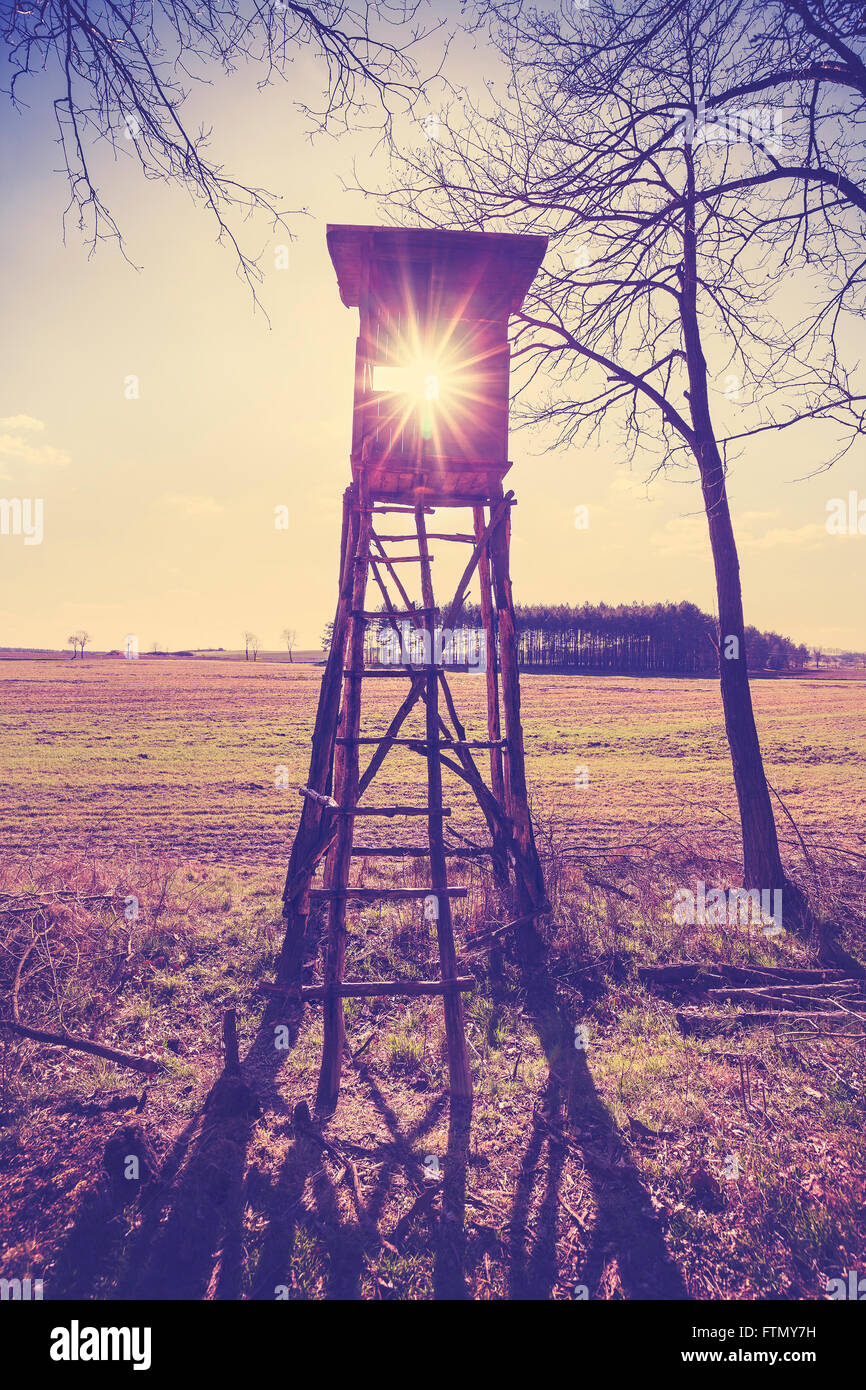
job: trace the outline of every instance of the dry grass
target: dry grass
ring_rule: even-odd
[[[21,1020],[46,1029],[64,1028],[164,1063],[153,1085],[98,1059],[6,1036],[0,1042],[0,1214],[3,1276],[44,1277],[46,1297],[82,1297],[427,1298],[449,1290],[455,1268],[431,1171],[449,1177],[447,1072],[439,1001],[352,1000],[347,1013],[351,1059],[326,1151],[292,1122],[294,1104],[314,1095],[321,1021],[312,1007],[287,1051],[262,1024],[260,982],[271,978],[280,936],[278,901],[290,825],[286,801],[246,803],[250,731],[294,690],[299,723],[290,727],[295,763],[301,757],[309,678],[275,688],[259,673],[232,667],[244,680],[225,694],[217,676],[179,675],[159,715],[153,687],[93,688],[86,733],[50,681],[23,704],[31,746],[66,725],[71,789],[54,817],[54,843],[5,861],[0,879],[0,945],[0,986],[8,1018],[16,975]],[[572,1298],[582,1285],[590,1297],[822,1297],[826,1279],[864,1265],[866,1180],[861,1150],[866,1062],[862,1042],[831,1037],[804,1044],[762,1033],[703,1041],[679,1034],[673,1000],[648,993],[637,977],[637,965],[685,958],[743,963],[814,963],[814,943],[738,928],[676,925],[670,909],[676,887],[696,882],[736,884],[735,847],[711,805],[695,824],[691,790],[667,767],[654,820],[611,838],[617,801],[595,822],[547,786],[535,809],[553,904],[546,971],[533,978],[511,960],[463,954],[478,979],[465,1010],[475,1089],[461,1273],[471,1297]],[[851,835],[857,776],[840,750],[851,728],[818,741],[828,760],[808,765],[819,787],[804,790],[785,853],[825,921],[843,926],[850,949],[864,953],[862,842]],[[435,971],[435,939],[416,904],[354,910],[347,971],[356,979]],[[556,727],[583,720],[608,727],[604,769],[617,770],[630,709],[608,682],[568,684],[560,684]],[[221,1012],[238,1010],[245,1073],[258,1107],[225,1106],[219,1086]],[[456,916],[462,951],[478,923],[503,921],[505,908],[476,862],[454,870],[471,891]],[[802,773],[809,753],[788,688],[776,683],[776,739]],[[539,788],[539,769],[571,754],[537,754],[553,693],[530,684],[523,699]],[[113,783],[117,720],[129,730],[124,756],[149,765],[137,793]],[[178,701],[198,699],[215,766],[203,766],[199,732],[176,720]],[[391,863],[385,874],[361,861],[364,882],[421,882],[423,865]],[[702,684],[630,682],[631,693],[667,686],[703,720]],[[850,779],[834,823],[827,798],[827,767]],[[5,793],[7,817],[26,806],[29,782],[12,780]],[[141,1180],[118,1181],[118,1154],[139,1154]],[[644,749],[656,714],[646,705],[630,739]],[[156,805],[170,784],[162,834],[155,835]],[[463,802],[457,828],[476,833]],[[573,1046],[577,1026],[585,1028],[586,1049]],[[652,738],[683,742],[676,729]],[[187,829],[168,853],[178,823]]]

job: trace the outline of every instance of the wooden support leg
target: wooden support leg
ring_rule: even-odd
[[[336,991],[343,978],[346,944],[346,896],[340,893],[330,902],[328,939],[325,966],[326,995],[323,1007],[323,1050],[316,1104],[317,1113],[324,1116],[333,1113],[338,1099],[345,1037],[343,1000]],[[350,741],[338,745],[334,778],[334,796],[340,807],[354,808],[358,798],[359,773],[357,740],[360,728],[362,682],[348,674],[344,679],[341,734]],[[360,513],[357,550],[352,560],[353,574],[351,605],[352,615],[364,610],[372,520],[363,488],[357,484],[356,498]],[[354,825],[353,814],[340,814],[335,841],[329,853],[327,880],[332,887],[344,887],[348,884]],[[364,664],[365,623],[362,618],[351,616],[348,671],[362,671]]]
[[[320,689],[307,787],[325,794],[331,791],[335,741],[345,654],[348,637],[353,577],[352,558],[356,550],[359,518],[350,505],[354,489],[349,488],[344,492],[341,540],[340,583],[331,647]],[[313,872],[328,842],[327,812],[313,799],[305,799],[298,828],[292,848],[283,895],[283,915],[286,925],[276,977],[279,984],[296,984],[299,992],[306,924],[309,911],[308,887]]]
[[[489,557],[486,546],[480,556],[478,565],[481,597],[481,611],[486,643],[486,680],[488,736],[491,742],[490,757],[491,788],[494,796],[504,812],[506,805],[502,747],[498,746],[501,734],[498,688],[498,669],[497,638]],[[495,878],[502,885],[508,884],[508,867],[506,851],[500,832],[494,830],[492,863]],[[473,510],[475,536],[478,541],[485,534],[484,506],[476,506]]]
[[[442,780],[438,744],[440,736],[438,709],[439,674],[433,669],[426,678],[426,732],[428,779],[428,805],[431,811],[428,821],[432,891],[438,906],[436,925],[442,980],[457,980],[457,963],[449,898],[444,891],[448,885],[441,813],[442,801]],[[472,1082],[467,1049],[461,995],[456,985],[443,996],[451,1094],[457,1100],[467,1104],[472,1098]],[[419,507],[416,513],[421,563],[422,600],[425,607],[432,610],[434,603],[423,509]],[[435,614],[431,611],[427,618],[432,653],[435,639]]]
[[[503,700],[508,751],[508,811],[514,826],[515,837],[521,850],[518,876],[518,905],[523,913],[541,914],[549,910],[541,866],[535,844],[528,804],[520,699],[516,632],[509,566],[510,515],[505,513],[490,537],[490,551],[499,638]],[[533,954],[538,946],[536,934],[530,923],[530,930],[522,935],[527,954]]]

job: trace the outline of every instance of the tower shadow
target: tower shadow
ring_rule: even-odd
[[[361,1282],[367,1258],[374,1260],[396,1237],[395,1231],[383,1238],[379,1229],[385,1204],[392,1188],[394,1168],[400,1168],[416,1198],[423,1197],[426,1185],[423,1162],[413,1146],[437,1123],[448,1100],[443,1093],[433,1099],[423,1115],[407,1130],[402,1129],[395,1112],[366,1066],[358,1066],[373,1104],[383,1118],[389,1137],[370,1147],[339,1139],[331,1145],[333,1156],[344,1162],[362,1157],[377,1163],[381,1170],[368,1193],[362,1194],[347,1183],[354,1209],[354,1218],[342,1216],[336,1186],[323,1166],[323,1150],[330,1144],[310,1122],[296,1129],[290,1153],[270,1191],[267,1228],[252,1281],[252,1298],[274,1299],[277,1290],[290,1289],[295,1242],[302,1233],[316,1240],[324,1253],[324,1297],[328,1299],[358,1299],[361,1295]],[[314,1212],[305,1207],[302,1200],[309,1179]]]
[[[297,1038],[293,1029],[286,1051],[275,1048],[270,1010],[242,1062],[242,1079],[221,1074],[152,1180],[130,1205],[118,1193],[118,1186],[99,1178],[63,1242],[46,1283],[50,1297],[179,1300],[308,1297],[358,1299],[368,1258],[401,1243],[414,1223],[424,1223],[433,1260],[434,1297],[451,1300],[467,1298],[466,1188],[470,1151],[471,1106],[438,1094],[415,1123],[405,1128],[368,1065],[354,1064],[388,1136],[366,1147],[338,1139],[329,1146],[333,1155],[372,1160],[381,1169],[367,1193],[348,1185],[353,1210],[346,1216],[338,1184],[323,1160],[330,1141],[312,1125],[294,1125],[279,1077]],[[597,1092],[584,1053],[574,1047],[574,1025],[546,970],[525,971],[526,1007],[548,1062],[549,1080],[530,1127],[515,1186],[505,1237],[508,1298],[548,1300],[559,1278],[557,1233],[563,1172],[569,1146],[580,1153],[594,1190],[597,1216],[578,1276],[591,1297],[603,1295],[606,1270],[616,1260],[623,1295],[632,1299],[685,1299],[688,1295],[638,1173],[625,1152],[618,1129]],[[274,1182],[247,1164],[249,1144],[263,1107],[291,1134],[289,1151]],[[448,1141],[441,1184],[432,1192],[417,1143],[439,1120],[449,1104]],[[415,1202],[390,1235],[379,1231],[397,1169]],[[317,1292],[304,1290],[295,1253],[301,1236],[322,1252]],[[250,1255],[243,1213],[249,1204],[265,1226],[257,1255]],[[129,1217],[137,1212],[139,1225],[129,1237]]]
[[[509,1296],[514,1299],[549,1299],[557,1276],[557,1230],[560,1186],[568,1144],[579,1150],[593,1188],[597,1210],[590,1246],[580,1270],[580,1282],[586,1286],[590,1298],[598,1295],[606,1269],[615,1259],[624,1296],[631,1299],[681,1300],[690,1297],[678,1269],[666,1248],[663,1231],[639,1174],[624,1149],[619,1130],[596,1089],[584,1052],[574,1046],[574,1024],[556,993],[555,984],[546,970],[524,972],[528,1011],[548,1062],[549,1078],[543,1103],[549,1120],[535,1116],[521,1164],[509,1224]],[[544,1192],[530,1232],[528,1228],[529,1213],[545,1147]]]
[[[173,1145],[155,1178],[125,1199],[123,1185],[101,1171],[64,1238],[50,1272],[50,1296],[65,1299],[93,1298],[95,1289],[105,1286],[105,1296],[120,1299],[187,1300],[240,1297],[245,1168],[250,1137],[263,1106],[278,1114],[288,1112],[276,1079],[297,1038],[296,1028],[290,1028],[288,1049],[278,1050],[274,1043],[273,1020],[269,1009],[244,1059],[239,1077],[220,1073],[199,1109]],[[137,1229],[129,1236],[129,1222],[131,1216],[138,1215]]]

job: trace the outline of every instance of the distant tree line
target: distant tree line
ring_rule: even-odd
[[[690,602],[676,604],[630,605],[518,605],[516,609],[519,659],[523,667],[584,669],[667,674],[712,674],[718,670],[718,622]],[[747,665],[750,670],[782,670],[805,666],[809,649],[779,634],[745,628]],[[468,605],[462,622],[481,624],[480,608]]]

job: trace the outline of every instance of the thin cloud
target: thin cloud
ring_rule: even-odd
[[[0,418],[0,429],[18,431],[22,430],[41,431],[45,428],[44,422],[26,414],[18,415]]]
[[[777,512],[750,512],[734,518],[735,539],[739,550],[770,550],[796,547],[811,551],[819,548],[827,538],[825,528],[819,524],[811,523],[798,528],[776,527],[760,530],[761,521],[776,518]],[[664,554],[672,555],[695,556],[709,553],[709,541],[706,520],[702,517],[677,517],[670,520],[650,537],[650,543]]]
[[[32,445],[12,434],[1,434],[0,439],[0,457],[8,459],[21,461],[39,466],[58,467],[67,465],[70,461],[70,456],[61,450],[48,445]]]

